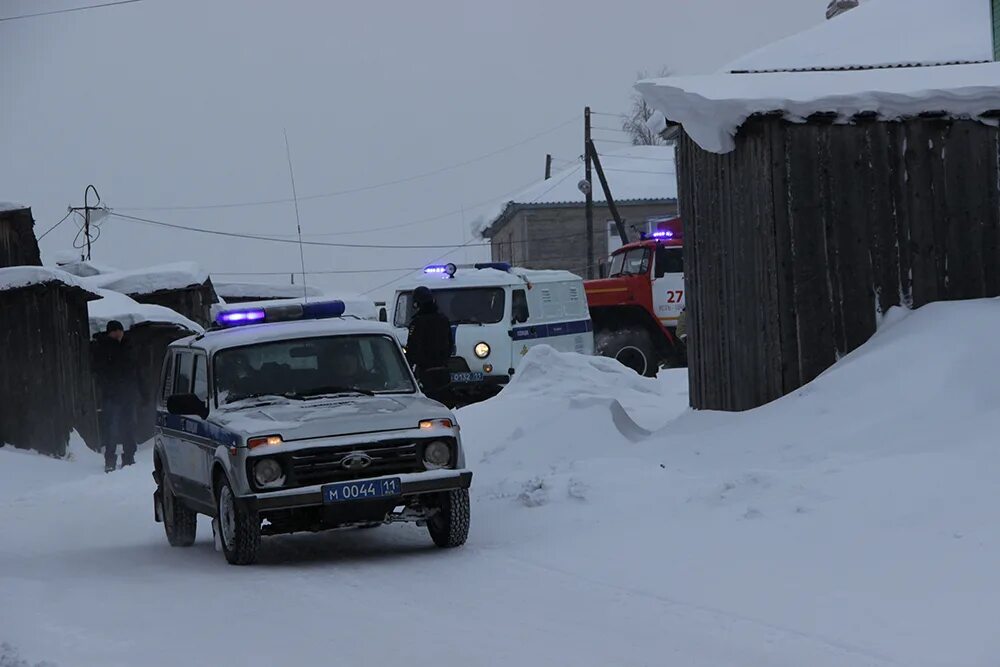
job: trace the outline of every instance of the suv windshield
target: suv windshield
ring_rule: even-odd
[[[432,290],[439,309],[454,324],[492,324],[503,320],[505,307],[505,292],[503,288],[457,288]],[[403,292],[398,296],[394,319],[394,325],[398,327],[408,326],[410,319],[415,312],[412,302],[412,292]]]
[[[383,335],[341,335],[269,342],[218,351],[214,357],[215,392],[219,406],[252,397],[277,396],[303,400],[323,395],[354,392],[363,394],[384,393],[411,393],[415,391],[410,373],[395,341]]]
[[[634,248],[617,254],[612,257],[611,265],[609,273],[609,277],[625,275],[639,275],[644,274],[648,271],[650,254],[649,249],[643,247],[641,248]]]

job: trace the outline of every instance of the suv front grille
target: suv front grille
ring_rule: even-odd
[[[371,443],[362,443],[350,446],[307,449],[275,455],[285,471],[286,483],[282,488],[292,488],[375,477],[393,474],[400,474],[424,471],[423,451],[425,440],[396,440]],[[344,458],[355,453],[363,453],[372,459],[371,465],[359,470],[349,470],[343,467]],[[248,477],[254,487],[253,466],[258,457],[250,457],[247,461]],[[455,443],[452,438],[443,438],[448,442],[454,451]]]

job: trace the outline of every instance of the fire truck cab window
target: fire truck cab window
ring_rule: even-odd
[[[683,259],[683,249],[675,247],[673,248],[662,246],[657,247],[656,258],[655,277],[658,278],[662,277],[666,274],[680,274],[684,272]]]
[[[609,277],[628,275],[640,275],[644,274],[649,270],[650,254],[649,248],[634,248],[618,254],[614,255],[612,259]]]

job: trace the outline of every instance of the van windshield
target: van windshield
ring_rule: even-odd
[[[497,287],[487,287],[485,288],[460,288],[436,289],[432,291],[440,311],[454,324],[494,324],[503,320],[505,309],[505,289]],[[398,327],[407,327],[415,311],[411,291],[399,293],[393,324]]]

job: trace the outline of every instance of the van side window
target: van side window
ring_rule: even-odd
[[[655,278],[660,278],[667,274],[676,274],[683,273],[684,269],[683,260],[683,248],[670,248],[658,245],[656,253],[656,259]]]
[[[191,394],[193,367],[193,355],[189,352],[179,352],[175,358],[175,379],[173,389],[173,394]]]
[[[203,402],[208,402],[208,385],[206,356],[199,354],[194,356],[193,383],[193,388],[192,392]]]
[[[529,317],[529,312],[525,289],[513,290],[512,299],[512,318],[515,323],[522,323],[528,321]]]
[[[161,403],[165,403],[167,399],[172,393],[171,389],[173,385],[173,372],[175,355],[169,352],[166,358],[162,384],[161,391]]]

